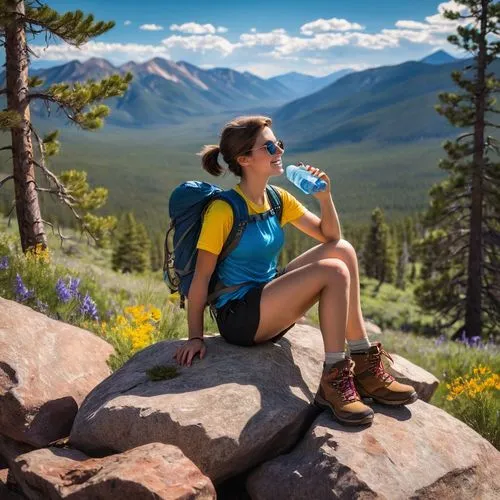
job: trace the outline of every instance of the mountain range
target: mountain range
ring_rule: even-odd
[[[460,90],[451,78],[451,71],[461,70],[473,60],[456,60],[451,63],[439,65],[411,61],[397,65],[375,68],[350,74],[314,94],[291,102],[277,110],[273,115],[273,122],[297,149],[306,150],[319,149],[345,142],[356,142],[372,140],[384,143],[406,142],[431,138],[443,138],[456,134],[457,130],[442,116],[437,113],[434,106],[439,103],[438,93]],[[500,74],[500,61],[495,60],[489,68],[490,73]]]
[[[141,63],[130,62],[118,67],[104,59],[92,58],[84,62],[74,61],[49,68],[32,70],[30,74],[40,76],[47,85],[60,82],[71,82],[102,78],[117,72],[130,72],[135,76],[124,97],[106,101],[112,111],[107,121],[115,125],[136,128],[185,123],[192,117],[212,116],[222,113],[241,113],[266,110],[293,149],[311,149],[324,148],[343,142],[356,142],[368,139],[385,142],[402,142],[449,136],[456,131],[434,108],[440,92],[456,90],[456,86],[450,77],[452,70],[463,69],[467,61],[456,59],[443,51],[438,51],[419,61],[409,61],[396,65],[371,68],[362,71],[344,70],[320,78],[293,72],[267,79],[261,78],[249,72],[240,72],[227,68],[203,69],[184,61],[176,62],[157,58]],[[42,112],[42,102],[33,106],[33,113]],[[495,73],[499,73],[499,61],[492,64]]]

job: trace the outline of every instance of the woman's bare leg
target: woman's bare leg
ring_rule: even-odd
[[[299,318],[319,299],[319,312],[320,326],[324,342],[325,352],[340,352],[344,350],[349,297],[350,279],[349,270],[343,261],[333,258],[327,258],[310,263],[290,271],[267,284],[262,291],[260,307],[260,320],[255,339],[257,343],[268,340],[293,323]]]
[[[286,266],[287,272],[297,269],[303,266],[323,259],[334,258],[342,260],[347,266],[350,274],[351,281],[347,322],[346,336],[347,340],[357,340],[367,336],[366,330],[361,309],[360,296],[360,290],[359,267],[356,252],[353,246],[347,240],[341,239],[340,240],[323,243],[316,246],[294,259]]]

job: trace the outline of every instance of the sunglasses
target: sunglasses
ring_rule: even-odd
[[[277,151],[278,146],[283,152],[285,148],[284,143],[282,140],[278,140],[275,142],[269,140],[265,142],[265,144],[257,148],[252,149],[247,152],[249,152],[260,149],[265,148],[266,148],[267,151],[269,155],[274,155],[278,152]]]

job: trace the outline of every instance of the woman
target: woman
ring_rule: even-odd
[[[221,295],[215,304],[216,318],[220,333],[230,343],[250,346],[279,338],[318,301],[320,326],[324,342],[325,353],[324,368],[315,402],[322,407],[330,409],[339,421],[352,425],[369,424],[373,419],[373,410],[362,402],[360,395],[384,404],[399,405],[413,402],[418,397],[412,387],[398,383],[384,369],[381,357],[384,353],[379,342],[372,346],[367,336],[361,311],[358,264],[355,250],[341,235],[339,220],[333,203],[328,175],[316,168],[307,165],[308,171],[327,182],[328,189],[313,195],[320,203],[321,218],[310,212],[287,191],[280,188],[283,210],[281,224],[274,215],[265,218],[253,228],[250,223],[236,248],[218,267],[219,278],[228,286],[251,282]],[[269,178],[283,174],[282,157],[285,145],[274,136],[271,119],[263,116],[239,117],[227,124],[222,132],[219,146],[205,146],[201,152],[203,168],[216,177],[224,172],[217,159],[220,153],[230,171],[241,179],[235,189],[246,201],[250,214],[259,213],[269,215],[270,203],[265,193]],[[206,213],[197,246],[198,254],[194,276],[188,295],[188,314],[189,340],[173,355],[179,364],[190,366],[195,355],[203,359],[206,353],[203,337],[203,317],[209,283],[216,266],[218,255],[232,227],[233,217],[231,207],[223,199],[212,202]],[[277,273],[276,264],[283,241],[283,225],[289,223],[321,243],[290,262],[283,273]],[[346,339],[350,355],[345,352]]]

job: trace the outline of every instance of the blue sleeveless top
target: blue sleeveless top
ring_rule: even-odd
[[[223,294],[216,299],[215,306],[218,309],[231,300],[241,298],[251,289],[263,283],[267,283],[277,275],[277,261],[284,242],[284,232],[276,215],[271,215],[263,220],[249,221],[237,246],[221,263],[217,269],[219,279],[227,286],[248,282],[252,282],[235,290]]]

